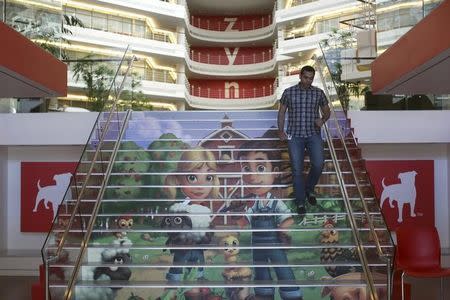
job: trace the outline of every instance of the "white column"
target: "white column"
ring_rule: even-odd
[[[185,102],[180,102],[176,104],[178,112],[179,111],[185,111],[186,107],[185,108],[186,104]]]
[[[8,191],[8,167],[7,163],[8,159],[8,154],[7,147],[0,147],[0,219],[1,217],[0,226],[0,250],[4,250],[7,249],[7,231],[8,227],[7,220],[7,203],[8,199],[7,195]]]
[[[177,26],[176,28],[177,34],[176,32],[177,38],[177,43],[181,45],[185,45],[185,40],[186,42],[185,35],[185,28],[180,26]]]
[[[183,64],[178,64],[176,65],[177,79],[177,84],[185,84],[185,65]]]

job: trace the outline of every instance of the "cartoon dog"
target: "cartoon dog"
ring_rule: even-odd
[[[418,173],[415,171],[411,171],[409,172],[399,173],[398,177],[402,183],[385,186],[384,181],[384,177],[382,181],[383,191],[380,199],[382,207],[385,200],[389,199],[390,208],[394,208],[393,201],[397,201],[398,209],[398,218],[397,220],[400,224],[403,220],[402,215],[404,205],[409,202],[410,206],[410,214],[412,218],[416,216],[415,212],[416,192],[415,181],[415,177]]]
[[[33,212],[37,212],[38,205],[43,199],[44,203],[44,206],[47,210],[50,209],[49,204],[50,202],[52,204],[53,212],[53,217],[55,217],[57,212],[56,202],[62,200],[69,184],[71,179],[72,175],[71,173],[64,173],[60,174],[55,174],[53,178],[57,185],[51,185],[43,187],[40,186],[40,180],[38,180],[37,186],[39,190],[35,200],[35,204]]]

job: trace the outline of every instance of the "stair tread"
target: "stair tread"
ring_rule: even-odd
[[[148,245],[132,245],[126,244],[119,246],[116,244],[100,244],[97,242],[89,243],[88,247],[94,249],[103,249],[107,248],[116,249],[143,250],[165,250],[176,249],[180,250],[185,249],[215,249],[222,250],[230,247],[218,244],[202,244],[181,246],[169,245],[156,245],[152,246]],[[353,243],[328,244],[318,243],[305,243],[303,241],[301,245],[273,244],[266,244],[250,245],[246,246],[242,245],[232,247],[240,250],[253,249],[272,249],[276,248],[281,249],[312,249],[335,248],[351,249],[357,246]],[[69,244],[67,243],[63,246],[67,249],[72,249],[79,250],[80,244]],[[372,242],[370,243],[364,242],[362,244],[364,248],[374,248],[376,243]],[[392,248],[393,246],[389,243],[380,243],[381,248]],[[56,247],[50,247],[49,245],[48,249],[56,249]]]
[[[109,199],[102,199],[101,202],[135,202],[133,201],[140,202],[156,202],[154,201],[163,202],[179,202],[183,200],[179,199],[169,199],[165,198],[151,199],[145,198],[147,199],[126,199],[113,198]],[[343,201],[343,197],[317,197],[317,201],[325,201],[330,200],[339,201]],[[211,199],[207,198],[203,201],[222,202],[226,200],[222,198],[215,199],[211,198]],[[294,201],[294,198],[278,198],[278,200],[283,201]],[[360,197],[350,197],[349,200],[352,201],[360,201]],[[83,199],[82,202],[96,202],[96,199]],[[376,199],[373,197],[364,197],[364,200],[369,201],[373,201]],[[65,202],[73,202],[77,201],[77,199],[66,199]],[[246,198],[246,200],[250,201],[255,199],[250,198]],[[229,200],[243,200],[241,199],[226,199]]]
[[[141,268],[151,268],[190,267],[220,268],[249,267],[249,268],[256,267],[291,267],[295,268],[300,267],[321,267],[344,266],[361,266],[362,264],[358,261],[350,261],[344,262],[340,261],[331,263],[323,263],[319,261],[315,262],[314,261],[306,262],[303,260],[298,262],[292,261],[285,264],[265,263],[243,262],[229,264],[225,263],[196,264],[164,263],[156,263],[152,262],[147,264],[139,263],[133,263],[121,264],[120,267]],[[117,264],[98,262],[89,262],[81,264],[84,267],[117,267]],[[53,263],[48,267],[53,268],[63,267],[62,268],[73,268],[75,262],[69,262],[62,263]],[[384,266],[387,264],[379,260],[369,260],[368,265],[372,267],[379,266]]]
[[[293,286],[308,287],[341,286],[364,287],[367,285],[365,281],[356,279],[352,280],[336,280],[330,279],[314,280],[310,280],[289,280],[283,281],[279,280],[261,281],[250,280],[250,281],[190,281],[178,281],[174,282],[164,281],[111,281],[93,281],[83,280],[76,283],[77,287],[113,287],[148,288],[184,288],[206,287],[205,286],[216,288],[245,287],[284,287]],[[50,281],[49,286],[54,288],[59,287],[65,287],[68,285],[63,281]],[[387,285],[387,282],[383,280],[374,280],[375,286],[383,287]]]
[[[248,214],[244,212],[236,212],[232,213],[228,212],[224,213],[207,213],[209,214],[201,213],[177,213],[173,212],[159,213],[152,213],[133,213],[128,215],[135,217],[143,216],[144,217],[152,216],[153,217],[160,217],[176,215],[177,216],[187,216],[191,217],[200,216],[211,216],[234,217],[245,216],[249,215],[254,216],[273,216],[296,215],[296,212],[288,213],[274,213],[270,214],[266,213],[254,213]],[[347,215],[347,212],[334,212],[332,211],[328,212],[314,212],[306,214],[309,216],[328,216],[332,215],[335,216]],[[98,213],[96,217],[118,217],[123,216],[123,213]],[[81,213],[76,216],[87,217],[93,215],[89,213]],[[69,213],[60,213],[59,216],[64,217],[68,217],[72,215]],[[381,215],[380,210],[375,212],[369,212],[370,215]],[[359,212],[353,212],[354,215],[366,215],[361,211]]]
[[[110,176],[125,175],[130,175],[128,176],[137,175],[152,175],[156,176],[167,175],[188,175],[192,173],[184,172],[144,172],[146,171],[141,172],[135,171],[132,172],[126,171],[122,172],[111,172]],[[218,176],[223,175],[241,175],[241,172],[217,172],[214,174]],[[291,174],[291,171],[281,171],[279,172],[265,172],[268,174]],[[337,175],[337,171],[323,171],[321,175]],[[93,176],[104,176],[106,173],[95,172],[91,172],[90,175]],[[85,172],[77,172],[76,175],[86,176],[89,173]],[[350,171],[341,171],[341,174],[354,174]],[[357,173],[360,174],[368,174],[365,170]],[[255,174],[250,172],[245,173],[248,174]],[[199,172],[195,174],[203,174]],[[308,172],[302,172],[305,174]]]
[[[231,184],[226,185],[197,185],[197,187],[250,187],[262,187],[283,188],[291,186],[293,184],[274,184],[266,185],[262,184],[254,185]],[[162,184],[160,185],[107,185],[106,188],[121,188],[125,187],[132,188],[160,188],[169,187],[171,186]],[[318,183],[315,188],[326,187],[340,187],[340,184],[328,184]],[[101,188],[101,185],[87,185],[86,188]],[[368,186],[372,186],[368,183],[360,183],[359,186],[365,187]],[[350,187],[356,187],[357,185],[352,183],[348,185],[346,182],[345,186]],[[72,186],[81,189],[82,185],[76,185]],[[182,185],[178,185],[178,187],[183,187]],[[185,186],[188,187],[190,186]]]
[[[117,153],[118,152],[169,152],[167,151],[174,152],[180,152],[189,151],[189,149],[175,149],[169,148],[167,149],[118,149]],[[268,151],[275,150],[287,151],[289,149],[286,147],[282,147],[278,148],[268,148],[266,149],[262,148],[258,148],[258,150],[264,150]],[[350,146],[346,147],[349,150],[360,150],[360,148],[355,146]],[[111,149],[101,149],[100,152],[111,152],[112,154],[113,150]],[[342,151],[346,149],[343,147],[335,147],[334,150]],[[93,149],[87,149],[86,152],[89,153],[94,153],[97,151]],[[219,151],[219,149],[208,149],[208,150],[213,152],[215,151]],[[324,150],[329,152],[330,148],[325,146]]]
[[[180,230],[172,229],[173,230],[167,229],[154,228],[138,229],[130,229],[126,231],[129,233],[146,233],[157,232],[161,233],[180,232],[224,232],[222,233],[231,232],[241,232],[239,233],[248,232],[283,232],[287,230],[281,228],[271,229],[262,229],[242,228],[234,226],[226,226],[226,228],[196,228]],[[294,232],[302,232],[324,230],[322,226],[321,227],[307,228],[298,228],[293,225],[287,231]],[[114,233],[120,230],[116,228],[114,229],[93,229],[93,232]],[[353,229],[346,227],[335,227],[334,230],[339,231],[350,231]],[[375,227],[374,229],[378,231],[386,230],[386,227]],[[76,230],[72,229],[69,231],[74,233],[81,232],[85,232],[85,230]],[[54,229],[53,232],[64,232],[64,229]],[[361,231],[369,231],[369,228],[357,228]]]

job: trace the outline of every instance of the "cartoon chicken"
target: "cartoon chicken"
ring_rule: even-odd
[[[353,262],[358,261],[358,257],[355,249],[348,249],[337,247],[337,245],[339,242],[339,232],[335,228],[335,224],[333,220],[329,219],[322,224],[324,229],[321,233],[320,243],[328,245],[331,247],[323,247],[321,251],[320,260],[322,264],[332,264],[340,262]],[[330,276],[334,277],[351,272],[354,272],[361,269],[354,266],[326,266],[325,269]]]

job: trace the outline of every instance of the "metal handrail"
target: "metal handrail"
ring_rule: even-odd
[[[109,112],[108,119],[103,127],[103,131],[100,137],[98,145],[91,162],[89,169],[77,198],[75,205],[68,223],[58,245],[58,247],[55,253],[55,257],[59,257],[68,235],[69,231],[73,224],[75,217],[77,211],[79,207],[87,185],[89,179],[100,151],[109,128],[109,125],[111,121],[113,114],[112,112],[116,109],[118,97],[116,88],[114,88],[115,95],[113,104]],[[124,62],[128,51],[128,46],[121,60],[119,65],[113,78],[112,83],[109,88],[107,95],[110,95],[111,91],[115,85],[115,80],[118,75],[123,62]],[[121,85],[121,89],[123,86],[123,84],[133,61],[133,58],[129,63],[127,71]]]
[[[347,145],[345,143],[345,139],[343,134],[338,120],[337,119],[335,110],[333,105],[329,105],[331,109],[339,136],[341,141],[349,163],[351,170],[358,192],[368,223],[369,229],[374,239],[376,247],[378,253],[380,257],[391,256],[384,253],[379,240],[378,236],[375,231],[374,227],[366,202],[364,201],[364,197],[362,191],[358,178],[356,176],[356,172],[353,165],[350,153],[349,153]],[[320,70],[320,74],[322,82],[325,82],[322,72]],[[330,98],[327,89],[325,89],[325,93],[327,93],[327,97]],[[324,55],[324,52],[320,43],[319,46]]]
[[[363,193],[358,179],[356,173],[347,145],[345,143],[345,139],[338,121],[335,110],[332,104],[330,106],[334,121],[347,158],[349,163],[352,175],[356,185],[359,197],[362,204],[365,215],[367,220],[370,233],[373,237],[378,255],[382,258],[386,259],[387,263],[387,273],[388,299],[392,298],[391,297],[392,279],[391,274],[392,255],[389,253],[384,253],[384,252],[377,234],[375,230],[372,218],[371,218],[369,210],[365,201]],[[322,82],[326,83],[325,82],[321,68],[319,72]],[[319,44],[321,50],[323,55],[324,55],[323,47]],[[324,89],[329,99],[329,94],[327,89]],[[332,82],[335,89],[334,82]],[[325,57],[322,58],[325,60]]]
[[[106,171],[105,177],[102,184],[101,188],[96,200],[91,217],[88,224],[86,233],[81,243],[80,251],[75,264],[68,285],[64,295],[65,300],[71,299],[72,294],[75,282],[79,272],[82,260],[94,227],[96,217],[98,213],[100,206],[101,201],[103,197],[106,187],[108,181],[114,164],[113,163],[117,154],[117,150],[119,149],[121,141],[124,135],[126,126],[127,126],[129,118],[131,114],[131,110],[128,110],[121,129],[120,134],[118,138],[114,147],[113,152],[111,156],[111,160]],[[128,68],[127,74],[129,70]]]
[[[374,283],[373,277],[368,265],[368,261],[364,251],[364,247],[360,237],[359,233],[353,213],[353,210],[350,203],[344,180],[342,176],[339,164],[330,133],[328,128],[328,124],[324,123],[324,128],[326,135],[327,142],[329,147],[331,156],[336,170],[337,177],[343,198],[353,235],[356,243],[356,247],[359,258],[362,264],[363,271],[368,283],[369,290],[370,296],[372,300],[379,300]],[[334,119],[337,120],[336,115],[334,115]]]
[[[42,248],[41,253],[45,267],[45,281],[46,285],[45,294],[45,299],[49,299],[48,278],[48,264],[51,262],[56,260],[59,256],[64,242],[61,244],[61,240],[59,240],[58,245],[62,245],[60,249],[56,249],[58,250],[50,256],[46,257],[45,252],[46,246],[51,236],[53,227],[58,216],[55,216],[53,221],[52,226],[45,240]],[[120,67],[125,60],[130,46],[127,46],[121,59],[120,58],[120,63],[112,79],[112,81],[107,93],[108,97],[111,95],[111,91],[115,85],[115,80],[120,72]],[[93,135],[95,131],[96,124],[98,124],[101,115],[100,111],[95,121],[92,129],[89,135],[88,141],[85,145],[82,153],[85,153],[87,149],[89,141]],[[68,192],[71,188],[74,182],[76,185],[76,178],[73,176],[61,202],[63,202]],[[70,228],[73,224],[75,216],[77,210],[75,208],[72,213],[73,215],[69,220],[69,222],[66,228]],[[83,191],[78,192],[76,189],[77,197],[77,203],[81,202],[81,196],[83,193]],[[76,171],[80,165],[82,161],[83,156],[82,155],[79,161],[78,160]],[[68,233],[64,233],[61,237],[65,240]],[[99,143],[96,153],[101,147],[101,143]],[[110,115],[112,115],[111,111],[115,108],[113,106],[110,110]],[[115,97],[113,101],[117,102],[118,98]],[[131,61],[135,60],[135,57],[133,57],[129,60]],[[96,158],[92,160],[92,164],[94,164]],[[106,132],[109,129],[104,127]]]

